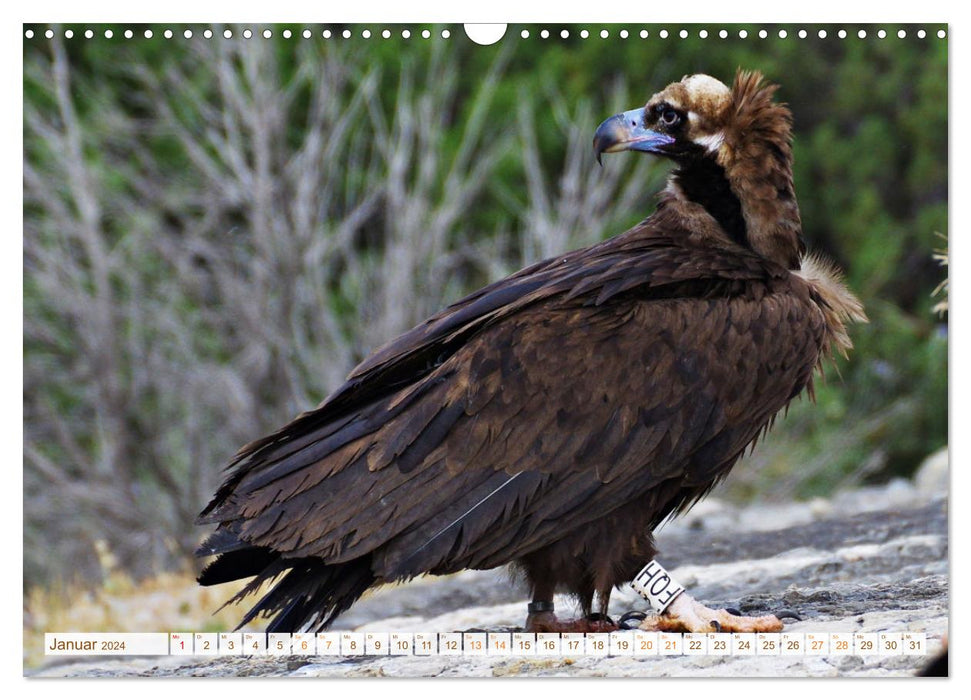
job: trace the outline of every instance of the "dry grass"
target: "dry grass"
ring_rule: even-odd
[[[137,583],[121,572],[111,574],[102,588],[95,590],[78,585],[63,584],[45,588],[35,587],[26,592],[24,601],[23,650],[25,667],[34,667],[44,663],[43,641],[45,632],[212,632],[233,630],[239,621],[240,609],[233,605],[218,610],[240,587],[237,582],[210,587],[200,587],[190,573],[166,573]]]

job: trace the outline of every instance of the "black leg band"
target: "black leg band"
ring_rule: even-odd
[[[535,601],[528,604],[528,614],[547,612],[552,612],[554,609],[554,605],[552,601]]]

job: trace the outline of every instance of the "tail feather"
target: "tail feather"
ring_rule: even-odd
[[[313,559],[276,562],[250,584],[258,586],[289,568],[283,578],[247,612],[240,623],[240,627],[250,622],[258,616],[274,618],[267,628],[268,632],[322,631],[364,594],[376,581],[366,557],[342,564],[328,565]]]
[[[219,528],[203,541],[195,551],[195,555],[199,557],[212,556],[245,549],[251,549],[253,546],[243,541],[233,532],[227,528]]]
[[[243,617],[237,629],[260,617],[273,618],[267,628],[267,632],[319,631],[326,628],[377,582],[371,569],[369,556],[338,564],[326,564],[316,558],[296,559],[284,559],[270,549],[262,547],[237,547],[227,539],[223,544],[228,548],[203,570],[198,579],[200,585],[212,585],[250,577],[255,577],[225,604],[237,603],[260,589],[267,583],[282,576]]]
[[[268,548],[262,547],[251,547],[224,553],[204,568],[197,580],[200,585],[207,586],[225,583],[257,575],[264,571],[278,559],[278,555]]]

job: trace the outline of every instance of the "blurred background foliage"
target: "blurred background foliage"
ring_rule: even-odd
[[[448,40],[419,38],[424,26],[392,27],[392,36],[339,38],[344,27],[330,26],[333,38],[300,38],[301,26],[273,26],[273,39],[251,38],[201,35],[204,27],[171,27],[176,34],[122,38],[123,25],[84,40],[82,25],[24,41],[24,294],[25,586],[75,578],[97,581],[117,567],[136,577],[195,566],[190,553],[203,533],[192,524],[237,448],[319,402],[367,352],[464,293],[538,259],[615,235],[650,214],[669,165],[632,154],[608,158],[601,170],[589,152],[593,131],[603,118],[642,103],[654,92],[686,74],[705,72],[730,83],[737,67],[764,71],[795,114],[795,180],[808,242],[843,266],[850,286],[862,296],[872,322],[852,329],[856,350],[818,382],[816,406],[803,397],[719,491],[724,498],[774,500],[825,495],[837,488],[911,474],[922,458],[947,442],[947,318],[933,312],[933,291],[947,273],[932,256],[947,229],[947,41],[894,26],[852,27],[844,40],[829,26],[786,27],[788,39],[731,26],[729,38],[677,39],[678,27],[650,27],[648,40],[591,24],[589,39],[579,39],[579,26],[550,26],[551,39],[540,39],[538,27],[511,26],[498,45],[477,47],[455,26]]]

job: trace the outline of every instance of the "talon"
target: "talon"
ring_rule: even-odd
[[[714,619],[710,621],[710,625],[714,628],[715,632],[721,632],[722,628],[721,623],[717,620]]]
[[[803,618],[799,614],[792,610],[788,609],[783,609],[773,613],[778,619],[789,618],[794,619],[801,622]]]
[[[739,609],[732,607],[727,607],[723,609],[728,613],[735,616],[740,617],[744,615]]]
[[[638,627],[639,623],[646,619],[647,615],[644,611],[630,611],[623,614],[618,622],[618,627],[621,629],[634,629]],[[633,620],[639,621],[637,623],[631,626],[627,624]]]

